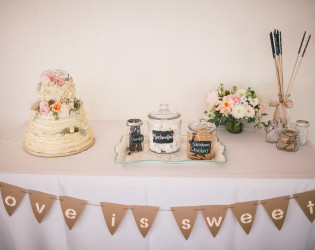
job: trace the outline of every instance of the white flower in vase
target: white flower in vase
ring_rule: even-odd
[[[239,105],[235,105],[232,109],[232,113],[231,111],[232,116],[236,119],[240,119],[245,117],[246,112],[245,105],[241,104],[237,104]]]

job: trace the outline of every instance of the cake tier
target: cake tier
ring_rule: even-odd
[[[34,155],[49,157],[67,156],[81,152],[87,149],[93,145],[95,141],[94,135],[86,116],[85,110],[82,106],[78,113],[72,113],[66,117],[61,117],[56,121],[54,117],[47,115],[36,114],[32,111],[30,119],[26,132],[26,137],[24,147],[26,151]]]
[[[75,98],[75,86],[73,82],[71,81],[66,81],[61,85],[55,84],[51,82],[48,80],[43,80],[43,81],[40,85],[38,90],[39,94],[39,101],[42,102],[48,102],[52,100],[56,102],[60,101],[63,99],[70,99],[70,100]]]

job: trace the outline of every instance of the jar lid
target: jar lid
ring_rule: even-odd
[[[129,126],[141,126],[143,123],[141,119],[134,118],[132,119],[127,120],[126,125]]]
[[[179,112],[170,110],[168,104],[161,104],[159,110],[151,112],[148,114],[148,118],[156,120],[171,120],[179,118],[181,115]]]
[[[297,126],[302,127],[309,127],[310,125],[308,121],[304,120],[297,120],[296,123]]]
[[[216,129],[216,125],[213,123],[207,122],[206,119],[201,118],[199,121],[190,123],[188,127],[191,130],[196,132],[211,133],[215,131]]]
[[[282,130],[284,132],[281,132],[287,136],[292,137],[297,137],[299,135],[299,131],[297,129],[289,128],[285,128]]]

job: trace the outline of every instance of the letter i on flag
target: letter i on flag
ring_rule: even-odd
[[[4,206],[9,216],[11,216],[14,212],[15,210],[18,206],[27,191],[28,190],[19,187],[4,183],[1,182],[0,185],[2,198]]]
[[[126,212],[129,207],[126,205],[117,204],[104,202],[100,202],[105,221],[109,230],[112,236],[115,233],[125,215]]]
[[[54,201],[55,201],[56,197],[57,196],[53,195],[37,191],[33,190],[29,190],[29,197],[32,209],[35,216],[38,222],[41,223],[43,219],[47,213],[51,206]]]

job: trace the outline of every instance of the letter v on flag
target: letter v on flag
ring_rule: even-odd
[[[54,201],[55,201],[56,197],[57,196],[53,195],[37,191],[33,190],[29,190],[29,197],[32,209],[35,216],[38,222],[41,223],[43,219],[47,213],[51,206]]]

